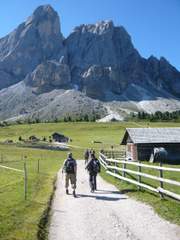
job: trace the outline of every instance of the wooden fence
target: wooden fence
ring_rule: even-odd
[[[24,166],[23,170],[11,167],[4,165],[1,164],[4,163],[9,163],[22,162],[23,164],[22,160],[18,161],[8,161],[4,162],[0,161],[1,165],[0,163],[0,168],[12,171],[17,172],[23,175],[24,183],[24,199],[27,200],[28,186],[28,173],[26,161],[24,161]],[[40,161],[38,158],[37,163],[37,173],[40,173]],[[23,156],[23,160],[25,160],[24,158]]]
[[[180,195],[177,193],[168,190],[164,188],[164,183],[177,186],[180,187],[180,182],[178,181],[173,180],[164,178],[163,174],[165,171],[174,172],[179,172],[180,175],[180,168],[163,167],[161,163],[160,162],[160,166],[159,166],[144,164],[140,162],[135,162],[124,160],[125,158],[122,153],[118,153],[116,152],[115,151],[114,156],[112,152],[102,152],[104,153],[100,153],[99,158],[101,165],[105,168],[106,172],[106,173],[119,179],[128,182],[137,186],[138,186],[138,189],[144,188],[154,192],[159,193],[162,198],[165,195],[180,201]],[[153,187],[152,185],[142,182],[142,177],[157,181],[159,182],[159,186],[157,187]],[[159,173],[159,177],[148,173],[143,173],[143,172],[144,167],[146,169],[157,170]],[[137,179],[135,180],[126,176],[128,174],[137,176]],[[127,168],[131,166],[137,166],[138,170],[138,171],[133,170]]]

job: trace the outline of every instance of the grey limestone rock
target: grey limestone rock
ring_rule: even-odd
[[[89,111],[97,112],[101,115],[105,114],[104,104],[108,104],[114,102],[113,107],[117,106],[131,109],[147,111],[151,111],[171,109],[177,110],[180,105],[180,72],[176,69],[164,58],[157,59],[153,55],[147,59],[143,58],[134,47],[130,36],[122,26],[115,26],[112,21],[102,21],[95,24],[80,25],[65,39],[61,32],[60,21],[57,12],[49,5],[44,5],[37,8],[27,21],[18,26],[14,31],[0,40],[0,118],[5,120],[10,114],[10,117],[21,115],[36,116],[43,118],[52,118],[63,115],[70,111],[75,115],[79,111],[85,113]],[[165,103],[160,108],[161,102]],[[57,109],[57,115],[53,114]],[[51,101],[53,95],[55,100]],[[23,100],[22,96],[26,96]]]
[[[25,79],[25,83],[30,86],[34,88],[35,88],[36,93],[41,93],[45,91],[45,92],[58,88],[65,88],[70,87],[71,80],[71,76],[70,71],[68,65],[53,61],[47,61],[37,66],[37,67],[32,73],[28,74],[26,78]]]
[[[111,96],[108,94],[111,92],[115,94],[119,94],[126,88],[128,84],[125,80],[125,75],[121,72],[119,68],[115,67],[103,67],[98,65],[92,65],[83,75],[83,89],[82,89],[86,94],[88,96],[96,99],[100,99],[105,101],[112,100],[113,100]]]
[[[24,79],[27,74],[31,72],[42,62],[48,60],[59,60],[63,55],[67,60],[67,54],[66,49],[63,44],[64,39],[60,31],[60,24],[58,15],[50,5],[44,5],[46,6],[41,6],[36,9],[32,16],[28,18],[26,22],[22,23],[18,28],[2,39],[0,39],[0,69],[3,73],[0,77],[0,88],[6,87]]]
[[[85,25],[75,28],[73,33],[67,38],[65,42],[68,50],[69,62],[72,73],[72,80],[79,83],[81,86],[81,81],[84,74],[91,66],[95,65],[103,67],[111,67],[109,66],[118,67],[122,67],[130,57],[134,57],[141,58],[137,52],[132,45],[131,38],[123,27],[115,27],[112,21],[103,21],[96,24]]]
[[[96,24],[86,25],[82,25],[79,27],[75,28],[74,32],[66,39],[66,44],[68,49],[69,59],[70,63],[72,67],[78,67],[85,68],[91,65],[98,65],[107,66],[112,65],[116,66],[121,64],[125,61],[127,57],[136,52],[132,44],[131,39],[126,30],[122,27],[115,27],[112,21],[103,21]]]

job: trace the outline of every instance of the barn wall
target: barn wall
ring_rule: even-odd
[[[126,147],[126,155],[129,159],[130,158],[135,161],[138,160],[137,153],[137,145],[132,143],[128,143]]]
[[[171,161],[175,161],[180,163],[180,144],[172,143],[170,144],[138,144],[137,147],[138,160],[149,160],[150,158],[150,156],[153,150],[153,148],[158,147],[162,147],[166,149],[168,153],[168,160]]]
[[[149,144],[138,144],[137,147],[138,156],[138,160],[142,161],[143,160],[149,160],[150,158],[151,153],[152,153],[154,146],[155,145]]]

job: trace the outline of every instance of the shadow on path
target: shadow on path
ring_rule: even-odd
[[[96,193],[101,194],[121,194],[121,191],[116,191],[104,190],[100,190],[102,189],[98,190],[100,189],[96,190]]]
[[[82,194],[78,194],[77,193],[76,198],[93,198],[97,200],[110,201],[115,201],[127,199],[128,198],[121,197],[117,198],[119,197],[112,197],[104,196],[96,195],[96,192],[95,195]]]

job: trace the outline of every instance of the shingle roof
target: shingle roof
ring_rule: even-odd
[[[129,136],[131,140],[131,142],[136,144],[139,143],[180,143],[180,127],[178,128],[127,128],[124,136],[121,143],[122,145],[126,145]]]

